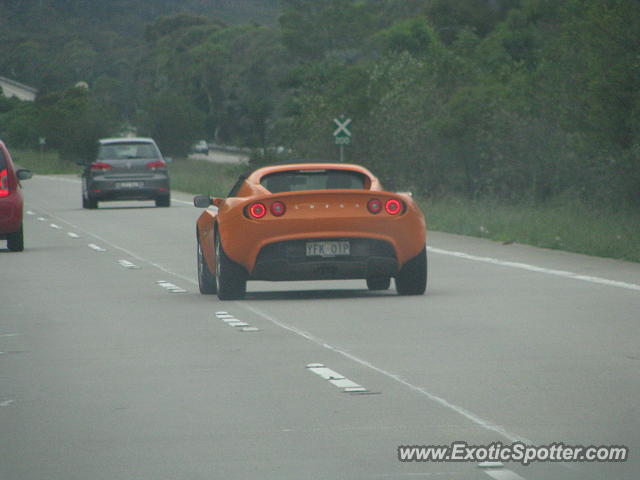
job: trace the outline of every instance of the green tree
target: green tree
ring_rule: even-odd
[[[139,134],[151,137],[155,139],[163,153],[167,155],[186,156],[191,146],[202,134],[203,114],[191,105],[189,99],[177,93],[168,91],[151,96],[147,99],[140,114],[139,123]]]

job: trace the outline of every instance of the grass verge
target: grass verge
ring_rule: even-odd
[[[433,230],[485,238],[505,242],[512,242],[597,256],[640,262],[640,212],[595,210],[573,199],[566,199],[541,205],[526,204],[510,205],[494,200],[469,201],[453,197],[424,200],[420,202],[426,215],[429,229]],[[194,194],[204,194],[221,197],[226,195],[246,166],[214,164],[198,160],[177,159],[169,166],[172,189]],[[57,154],[22,151],[14,151],[14,159],[21,167],[30,169],[38,174],[80,173],[80,168],[74,164],[60,159]]]
[[[171,182],[171,188],[176,190],[194,194],[200,194],[221,197],[225,197],[237,180],[239,175],[246,171],[248,167],[243,165],[223,164],[215,164],[200,160],[176,159],[169,167]]]
[[[31,170],[36,174],[69,174],[80,173],[81,169],[74,163],[60,158],[57,152],[40,152],[24,150],[11,150],[12,160],[21,167]]]
[[[546,248],[562,250],[585,254],[640,262],[640,212],[597,210],[571,199],[566,199],[541,205],[526,204],[510,205],[494,200],[468,201],[456,198],[441,198],[422,202],[430,230],[441,231],[485,238],[505,242],[514,242]]]

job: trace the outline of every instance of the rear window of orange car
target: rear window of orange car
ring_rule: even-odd
[[[4,155],[4,153],[1,148],[0,151],[0,170],[4,170],[6,167],[6,161]]]
[[[316,190],[341,189],[365,189],[366,181],[366,176],[358,172],[343,170],[320,169],[318,170],[303,170],[279,172],[266,175],[260,179],[261,185],[271,192],[276,193],[293,191]]]

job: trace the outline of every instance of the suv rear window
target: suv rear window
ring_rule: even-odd
[[[268,190],[273,193],[293,191],[316,190],[341,189],[365,189],[366,176],[358,172],[343,170],[337,170],[324,169],[320,170],[303,170],[279,172],[267,175],[261,178],[260,183]]]
[[[146,142],[129,142],[125,143],[117,143],[103,144],[99,146],[98,156],[98,160],[112,160],[144,158],[159,158],[159,153],[153,144]]]

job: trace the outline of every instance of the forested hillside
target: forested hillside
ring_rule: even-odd
[[[295,0],[269,1],[138,1],[24,0],[0,4],[0,73],[40,88],[42,93],[33,106],[5,100],[0,103],[0,135],[18,145],[34,145],[40,135],[52,139],[48,144],[73,157],[89,150],[96,136],[119,130],[125,124],[135,125],[139,132],[156,136],[166,151],[181,154],[198,137],[260,149],[284,145],[293,149],[295,158],[338,158],[331,136],[331,119],[343,113],[353,119],[353,145],[347,147],[347,159],[373,167],[393,187],[410,188],[431,195],[451,194],[474,198],[485,196],[514,200],[545,201],[563,196],[577,197],[592,204],[638,208],[640,197],[640,1],[616,0]],[[89,90],[70,88],[79,81],[88,82]]]

